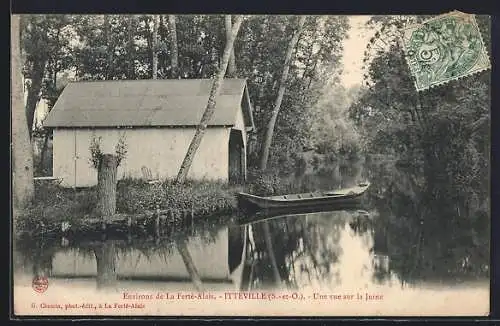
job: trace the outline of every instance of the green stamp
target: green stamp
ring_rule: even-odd
[[[453,12],[436,17],[421,24],[410,27],[403,31],[403,43],[409,68],[414,77],[417,91],[423,90],[490,68],[490,61],[482,39],[480,31],[473,15],[457,12]]]

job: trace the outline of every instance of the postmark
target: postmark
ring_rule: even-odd
[[[416,89],[420,91],[485,70],[491,67],[487,51],[483,42],[480,31],[474,15],[455,11],[450,13],[438,16],[423,23],[406,28],[403,32],[403,43],[407,60],[411,73],[414,77]]]
[[[44,293],[48,288],[49,282],[47,277],[45,276],[35,276],[32,281],[32,287],[35,292],[40,293]]]

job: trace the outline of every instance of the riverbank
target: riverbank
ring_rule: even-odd
[[[181,185],[176,185],[170,181],[154,184],[149,184],[141,180],[125,179],[117,182],[116,207],[116,214],[108,219],[108,223],[139,224],[160,215],[172,220],[179,220],[187,215],[201,218],[216,214],[230,214],[237,210],[237,204],[233,194],[244,189],[240,186],[231,186],[226,183],[213,181],[189,181]],[[37,183],[35,187],[35,196],[33,205],[22,213],[17,223],[17,229],[21,232],[28,230],[37,233],[41,231],[49,231],[55,227],[60,228],[62,223],[83,228],[101,220],[96,211],[97,195],[96,187],[77,189],[65,188],[51,183]]]
[[[213,216],[234,215],[239,213],[237,202],[235,194],[242,191],[259,195],[270,195],[319,190],[318,179],[313,176],[308,176],[298,179],[286,180],[273,175],[258,175],[244,185],[230,185],[226,182],[220,181],[195,181],[191,180],[179,185],[169,180],[160,183],[150,184],[142,180],[132,179],[119,180],[117,186],[116,214],[108,219],[106,225],[115,227],[160,224],[164,225],[171,224],[181,225],[201,219],[207,219]],[[78,189],[64,188],[57,185],[45,182],[35,184],[35,199],[33,205],[21,214],[17,222],[17,230],[36,234],[71,228],[80,230],[90,230],[102,228],[102,220],[96,212],[97,194],[96,187]]]

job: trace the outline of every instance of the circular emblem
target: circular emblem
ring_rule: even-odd
[[[45,276],[37,276],[33,278],[32,285],[34,291],[40,293],[42,293],[46,291],[48,287],[49,281],[48,283],[48,278]]]

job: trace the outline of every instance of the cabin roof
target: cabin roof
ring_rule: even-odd
[[[200,121],[207,104],[213,81],[212,79],[174,79],[170,80],[127,80],[71,82],[64,89],[42,125],[46,127],[111,127],[196,126]],[[216,110],[208,126],[233,126],[236,122],[238,108],[243,110],[245,125],[249,129],[254,128],[251,104],[245,79],[225,79],[222,84],[221,91],[216,101]]]

